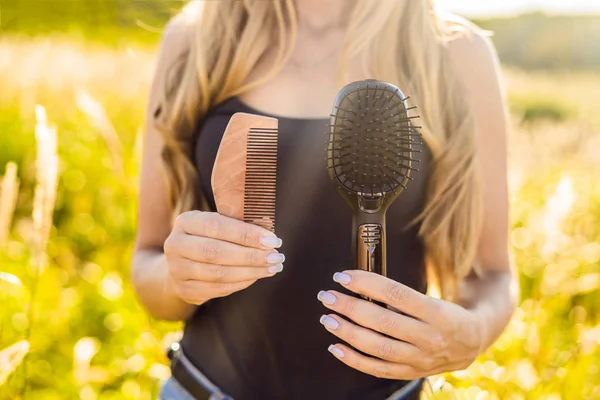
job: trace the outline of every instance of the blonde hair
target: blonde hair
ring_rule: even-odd
[[[393,82],[409,94],[422,111],[423,138],[431,151],[433,159],[428,179],[427,202],[417,222],[421,223],[419,233],[424,243],[430,282],[438,288],[442,297],[450,300],[456,297],[459,281],[473,271],[481,224],[480,184],[477,169],[473,121],[450,66],[447,43],[460,32],[468,34],[471,28],[456,22],[443,19],[434,12],[433,0],[380,0],[374,8],[372,0],[357,0],[348,28],[340,68],[344,69],[351,57],[366,52],[373,65],[366,66],[372,78]],[[198,188],[198,176],[192,160],[192,145],[198,122],[211,107],[230,97],[239,95],[267,81],[283,67],[293,48],[296,36],[296,17],[294,1],[223,0],[215,1],[191,2],[184,12],[184,20],[193,27],[188,51],[173,68],[164,96],[159,127],[164,140],[163,163],[168,176],[171,204],[175,214],[192,209],[206,207]],[[248,76],[262,55],[270,46],[277,46],[278,52],[272,71],[257,81],[246,83]]]

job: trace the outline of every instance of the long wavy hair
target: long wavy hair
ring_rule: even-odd
[[[419,234],[425,246],[428,279],[443,298],[450,300],[456,297],[459,281],[476,269],[474,265],[481,224],[481,194],[475,147],[475,136],[473,120],[452,70],[448,52],[448,43],[458,35],[471,35],[474,29],[457,20],[442,17],[435,12],[432,0],[378,0],[375,8],[372,0],[357,0],[348,25],[340,66],[342,72],[353,56],[362,54],[372,61],[367,67],[371,77],[396,84],[412,97],[422,112],[423,138],[431,151],[433,160],[428,179],[427,200],[422,213],[415,222],[420,223]],[[295,1],[221,0],[217,1],[191,1],[184,10],[182,19],[190,28],[190,47],[171,69],[163,95],[160,117],[155,120],[163,138],[162,163],[167,174],[172,211],[175,215],[191,209],[203,209],[207,206],[199,191],[198,176],[193,163],[192,150],[197,124],[212,106],[264,83],[280,71],[293,50],[297,30]],[[250,73],[261,57],[273,45],[278,51],[272,70],[255,81],[247,82]]]

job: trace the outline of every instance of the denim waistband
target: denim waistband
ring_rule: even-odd
[[[193,379],[203,387],[210,395],[210,400],[235,400],[208,379],[179,349],[178,359],[186,369]],[[161,392],[160,400],[189,400],[194,398],[185,388],[184,389],[175,377],[171,377],[165,384]],[[409,395],[415,394],[415,392],[419,391],[424,381],[424,377],[410,382],[390,395],[384,400],[402,400],[407,399]]]

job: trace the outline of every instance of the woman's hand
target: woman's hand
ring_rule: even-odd
[[[210,212],[191,211],[178,215],[171,233],[164,243],[164,250],[168,265],[168,269],[175,291],[182,300],[190,304],[201,304],[211,299],[228,295],[246,288],[261,278],[272,277],[283,269],[284,255],[273,249],[281,247],[282,241],[269,231],[258,226]]]
[[[320,320],[327,330],[356,349],[340,344],[330,346],[329,351],[345,364],[362,372],[382,378],[410,380],[450,371],[464,369],[472,363],[482,350],[484,339],[483,325],[474,313],[458,305],[430,297],[392,280],[377,274],[356,270],[334,274],[334,280],[349,290],[387,304],[395,310],[385,308],[371,302],[334,291],[321,291],[318,295],[319,300],[328,308],[347,317],[350,321],[333,314],[323,316]],[[365,356],[354,349],[369,355]]]

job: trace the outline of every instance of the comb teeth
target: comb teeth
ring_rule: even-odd
[[[276,173],[277,167],[278,133],[278,128],[250,128],[247,138],[246,173],[245,177],[244,200],[243,221],[252,223],[274,232],[275,228]]]

